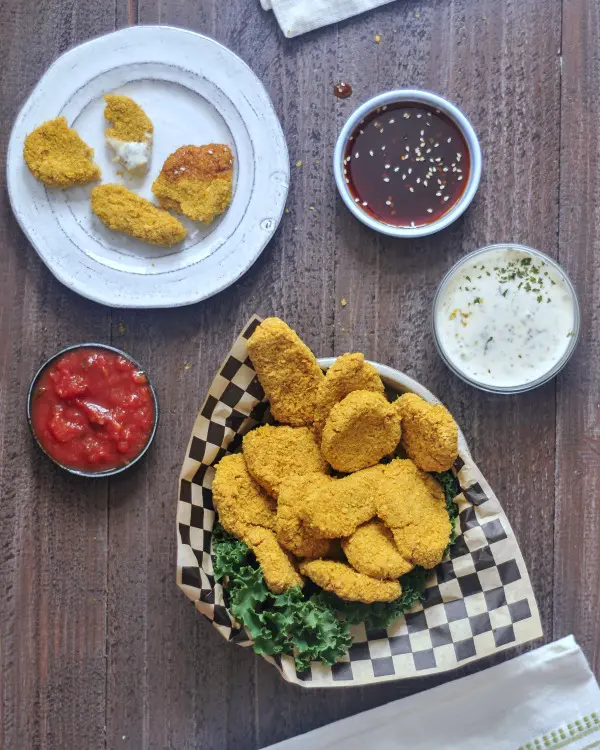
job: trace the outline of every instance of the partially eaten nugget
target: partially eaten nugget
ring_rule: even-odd
[[[153,124],[142,108],[130,98],[123,95],[107,94],[104,98],[106,102],[104,117],[112,125],[105,130],[106,141],[115,153],[114,161],[118,162],[130,172],[141,175],[147,171],[151,153],[153,130]]]
[[[23,152],[25,162],[34,176],[48,186],[66,188],[89,183],[100,178],[101,174],[100,169],[93,161],[94,150],[85,143],[74,129],[69,128],[65,117],[59,117],[42,124],[26,137]]]
[[[190,145],[181,147],[167,158],[158,177],[152,185],[152,190],[161,205],[193,220],[209,224],[227,209],[232,199],[233,167],[233,156],[229,146],[221,144],[210,144],[203,146],[194,146]]]
[[[92,210],[109,229],[117,231],[151,244],[170,247],[182,241],[187,233],[186,228],[175,218],[165,211],[121,185],[113,184],[106,184],[93,188],[91,195],[91,202]]]

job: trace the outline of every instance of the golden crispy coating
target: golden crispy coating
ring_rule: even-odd
[[[326,474],[330,469],[320,452],[312,432],[306,427],[295,428],[287,426],[277,426],[265,425],[249,432],[243,439],[243,453],[249,473],[271,496],[277,497],[280,483],[289,476],[317,473]]]
[[[412,569],[413,565],[405,560],[400,554],[396,546],[392,532],[379,519],[374,519],[360,526],[350,537],[342,541],[342,548],[351,566],[363,574],[380,579],[396,579],[408,572]]]
[[[270,402],[272,415],[279,422],[296,426],[311,425],[314,417],[315,401],[316,392],[324,377],[314,355],[291,328],[280,319],[271,317],[264,320],[253,333],[248,342],[248,351],[260,382]]]
[[[244,459],[241,454],[234,454],[223,457],[216,466],[216,470],[212,485],[213,500],[222,526],[228,532],[238,538],[243,538],[250,525],[260,526],[273,530],[276,526],[276,506],[274,502],[251,477],[247,471]]]
[[[323,430],[321,447],[323,454],[332,467],[341,472],[349,473],[375,465],[385,456],[393,452],[399,443],[401,434],[400,419],[397,412],[383,395],[367,391],[353,391],[331,409]]]
[[[327,370],[316,394],[315,413],[315,428],[320,433],[333,406],[344,399],[347,395],[356,390],[370,391],[384,395],[384,385],[376,369],[370,364],[365,362],[363,353],[349,353],[338,357],[334,364]]]
[[[99,167],[93,162],[94,150],[87,145],[73,129],[69,128],[65,117],[60,117],[43,123],[25,138],[23,156],[28,167],[34,176],[46,185],[63,188],[86,184],[100,178],[101,174]]]
[[[396,459],[389,464],[383,467],[382,478],[378,487],[377,514],[392,531],[399,553],[409,562],[430,569],[439,563],[449,542],[451,526],[446,508],[443,490],[434,479],[417,468],[410,459]]]
[[[142,108],[132,99],[123,95],[108,94],[104,96],[106,103],[104,116],[112,125],[105,130],[105,136],[122,141],[143,142],[150,140],[153,132],[153,124]]]
[[[201,147],[188,145],[181,147],[167,158],[158,177],[152,185],[152,190],[164,208],[171,209],[192,219],[209,224],[227,209],[232,199],[233,167],[233,156],[229,146],[222,144],[209,144]]]
[[[320,473],[301,476],[293,476],[286,479],[279,485],[279,495],[277,505],[277,536],[279,543],[299,558],[313,558],[328,557],[335,553],[331,540],[316,537],[304,524],[301,517],[301,511],[308,493],[321,483],[330,481]]]
[[[175,218],[165,211],[121,185],[113,184],[105,184],[93,188],[91,195],[91,202],[92,210],[109,229],[121,232],[151,244],[171,247],[185,239],[188,230]]]
[[[432,405],[413,393],[406,393],[393,404],[402,418],[402,445],[408,456],[424,471],[440,472],[450,469],[458,455],[458,427],[448,410],[440,404]]]
[[[298,573],[290,556],[278,543],[274,531],[258,526],[248,527],[244,540],[253,551],[262,569],[267,586],[274,593],[278,594],[283,593],[286,589],[296,586],[303,587],[303,579]]]
[[[328,478],[320,483],[314,483],[314,487],[306,496],[304,504],[299,511],[306,526],[314,536],[331,539],[350,536],[360,524],[370,520],[376,513],[376,503],[377,485],[383,467],[377,466],[353,474],[341,479]]]
[[[369,603],[376,602],[390,602],[396,599],[401,595],[402,590],[399,581],[381,580],[370,577],[354,570],[344,563],[330,560],[314,560],[300,563],[300,571],[323,589],[332,593],[345,600]]]

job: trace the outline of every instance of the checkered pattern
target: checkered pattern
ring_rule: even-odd
[[[457,499],[459,510],[456,542],[449,556],[431,574],[424,601],[385,630],[366,630],[364,626],[352,627],[354,642],[345,658],[330,668],[315,662],[304,674],[296,673],[291,657],[267,657],[288,681],[315,687],[364,684],[446,671],[499,650],[542,636],[538,610],[524,562],[511,528],[498,501],[468,454],[459,456],[453,469],[462,490]],[[214,581],[211,554],[211,538],[215,517],[211,488],[215,465],[221,457],[240,448],[242,436],[255,426],[266,422],[270,416],[264,394],[247,354],[247,341],[261,320],[255,316],[247,324],[215,378],[194,425],[180,479],[178,511],[178,558],[177,583],[187,596],[227,639],[248,647],[249,637],[226,609],[222,586]]]

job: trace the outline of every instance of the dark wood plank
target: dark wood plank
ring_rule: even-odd
[[[411,85],[434,89],[456,101],[471,118],[481,140],[485,159],[484,176],[477,200],[464,219],[448,231],[420,242],[406,243],[376,236],[350,217],[337,195],[329,170],[333,137],[319,166],[313,157],[303,168],[320,172],[318,180],[322,187],[321,208],[335,227],[335,339],[329,355],[359,349],[371,358],[402,369],[423,382],[449,404],[467,435],[475,458],[497,492],[517,530],[537,594],[547,639],[552,640],[554,449],[554,386],[514,399],[486,396],[462,384],[444,368],[434,349],[429,323],[433,294],[445,271],[465,252],[504,239],[522,242],[557,255],[558,189],[559,77],[556,53],[560,37],[560,3],[532,0],[517,4],[506,2],[434,2],[419,6],[399,0],[381,10],[298,40],[288,54],[312,54],[315,69],[322,65],[320,51],[336,40],[335,60],[329,60],[326,80],[315,84],[307,95],[317,99],[321,122],[334,121],[337,131],[355,106],[380,91]],[[414,680],[360,689],[314,692],[280,684],[267,666],[259,666],[260,743],[264,745],[425,688],[440,680]],[[338,80],[350,81],[354,96],[341,102],[333,98],[330,87]],[[533,163],[531,171],[522,169],[524,153]],[[297,247],[306,241],[299,235]]]
[[[153,374],[161,401],[161,428],[151,454],[139,471],[111,484],[109,535],[108,686],[107,745],[128,748],[200,747],[204,750],[257,747],[255,655],[227,642],[196,612],[175,585],[175,525],[176,479],[196,412],[219,365],[246,319],[253,313],[281,315],[302,330],[315,350],[329,350],[333,339],[331,300],[333,277],[331,254],[322,251],[322,236],[332,245],[333,229],[319,213],[309,236],[299,227],[312,187],[319,180],[318,174],[306,185],[295,179],[291,197],[291,209],[277,235],[256,265],[239,283],[212,300],[183,310],[115,313],[113,330],[115,343],[138,358]],[[144,0],[139,6],[140,23],[159,21],[208,33],[242,54],[265,80],[281,112],[291,110],[288,141],[294,162],[303,158],[300,145],[310,142],[311,129],[319,125],[317,112],[307,121],[310,103],[283,91],[288,75],[295,81],[295,60],[286,61],[273,25],[256,4],[240,0],[218,6],[207,2],[200,11],[186,4],[159,5]],[[307,58],[303,76],[307,93],[312,73],[312,62]],[[126,332],[118,334],[121,322]],[[302,246],[294,237],[303,236]]]
[[[556,637],[573,632],[596,671],[600,675],[600,587],[598,583],[600,523],[600,394],[598,376],[600,361],[600,336],[598,312],[600,308],[600,277],[597,261],[600,245],[597,228],[600,215],[600,142],[597,123],[600,112],[600,9],[594,0],[577,0],[564,3],[562,61],[562,84],[560,260],[576,285],[582,310],[581,340],[573,362],[559,379],[557,393],[557,473],[555,541],[556,548],[554,621]]]
[[[0,584],[2,595],[0,626],[0,748],[104,748],[106,662],[105,657],[107,510],[107,483],[89,483],[58,472],[34,446],[25,421],[25,398],[31,377],[43,360],[64,346],[86,339],[108,340],[110,311],[74,295],[53,278],[19,230],[11,212],[5,188],[5,158],[10,124],[28,93],[51,62],[69,46],[113,28],[115,7],[106,3],[75,6],[70,2],[39,3],[28,1],[0,4],[0,29],[4,71],[0,79],[0,115],[5,126],[0,134],[0,487]]]

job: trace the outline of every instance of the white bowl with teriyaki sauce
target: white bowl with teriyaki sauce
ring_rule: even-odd
[[[439,286],[433,305],[433,333],[438,352],[449,368],[465,382],[481,390],[501,394],[514,394],[531,390],[546,383],[557,375],[568,362],[577,345],[580,329],[580,309],[575,289],[562,267],[548,256],[534,249],[516,244],[506,243],[485,247],[465,256],[449,270]]]
[[[339,192],[349,210],[362,222],[376,231],[399,238],[415,238],[435,233],[447,227],[462,215],[472,201],[479,186],[482,168],[481,150],[474,129],[463,113],[454,105],[440,96],[424,90],[402,89],[380,94],[360,106],[350,117],[341,130],[334,152],[334,175]]]

